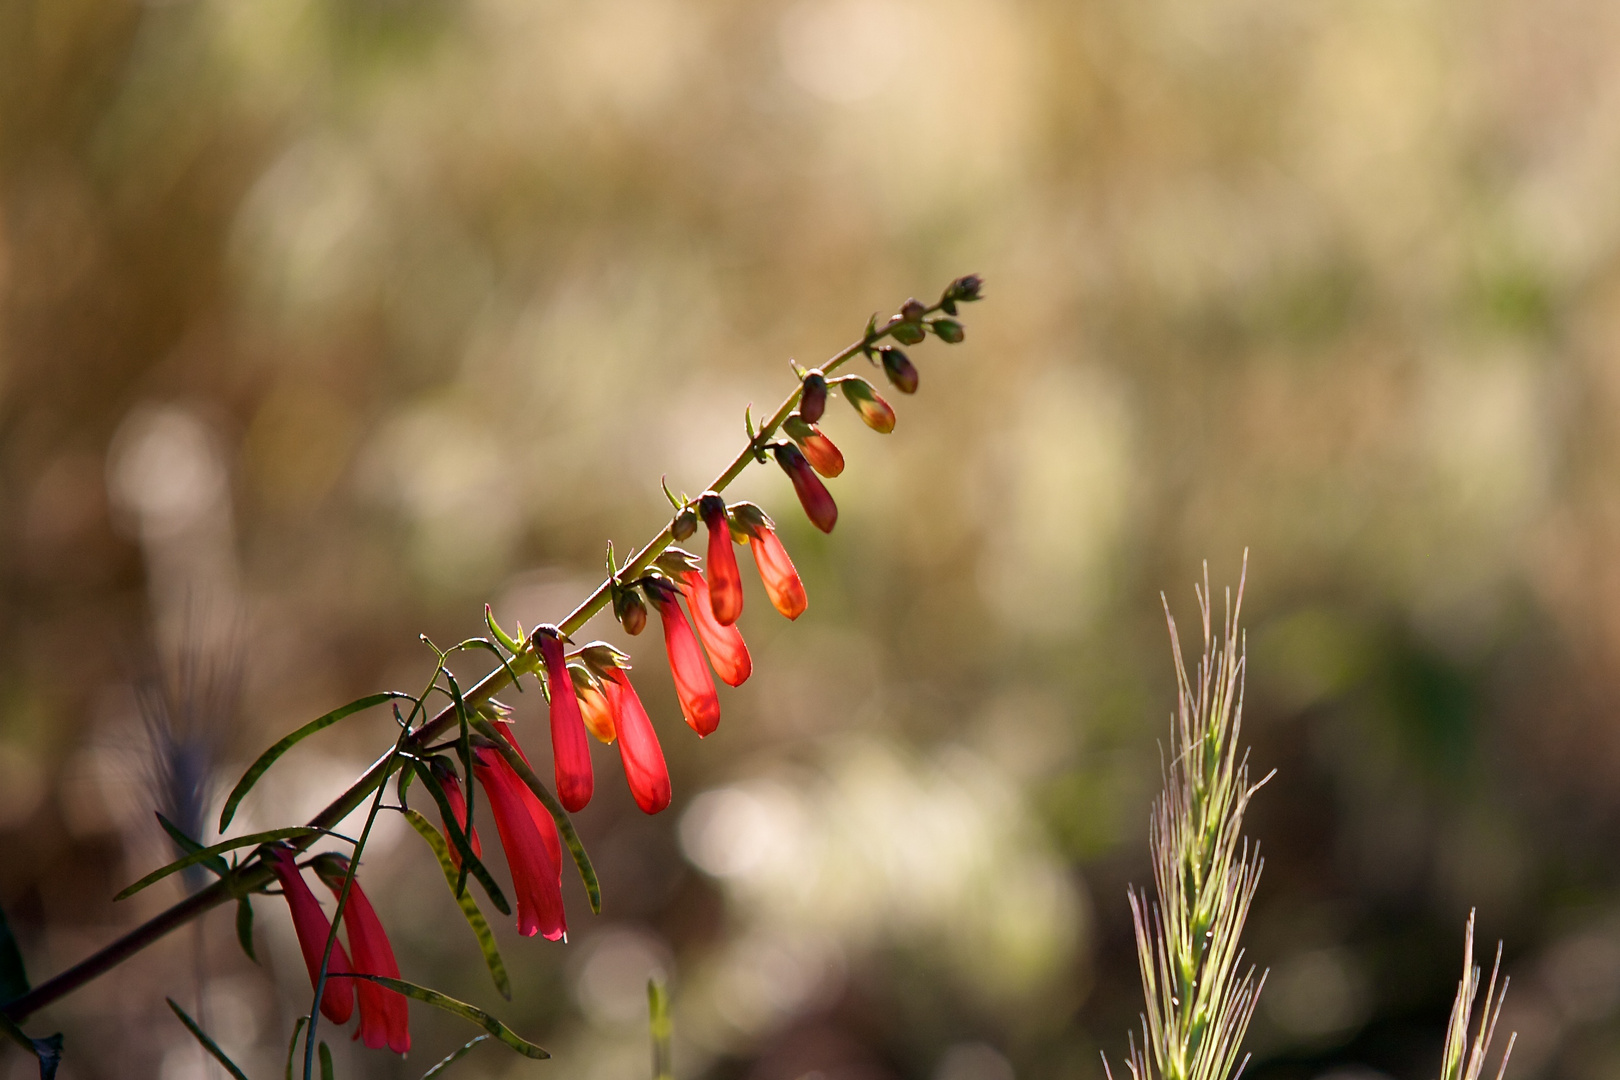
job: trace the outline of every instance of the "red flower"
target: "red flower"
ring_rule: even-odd
[[[894,411],[887,401],[863,378],[851,375],[840,378],[837,382],[846,399],[857,411],[866,425],[879,433],[887,434],[893,431],[896,419]]]
[[[576,684],[576,692],[583,721],[585,725],[598,740],[605,744],[612,744],[617,737],[612,707],[604,694],[594,686]]]
[[[744,503],[733,509],[736,519],[745,532],[763,583],[774,607],[785,617],[795,619],[807,609],[807,594],[791,560],[777,536],[772,520],[752,504]]]
[[[467,829],[468,817],[467,808],[458,777],[454,770],[446,767],[439,759],[434,759],[431,766],[432,775],[439,783],[453,812],[457,824],[465,833]],[[451,832],[447,822],[443,830],[452,863],[459,869],[461,863],[460,850],[451,838]],[[481,844],[475,826],[467,836],[469,846],[476,857],[482,858]]]
[[[498,750],[486,745],[474,751],[474,773],[486,792],[507,859],[517,897],[517,924],[520,935],[529,936],[540,933],[549,940],[559,940],[567,931],[560,886],[560,852],[553,856],[523,793],[532,794]]]
[[[837,522],[837,507],[829,492],[816,475],[802,452],[793,443],[777,443],[772,448],[778,463],[788,475],[792,482],[801,504],[812,523],[823,532],[830,534]]]
[[[699,502],[699,511],[708,529],[707,568],[710,589],[708,601],[713,617],[719,624],[729,626],[740,616],[743,606],[743,593],[733,547],[733,542],[724,501],[719,495],[711,492],[702,496]]]
[[[688,725],[701,736],[707,736],[717,728],[720,717],[719,700],[708,667],[679,602],[675,588],[661,579],[651,579],[647,590],[657,606],[663,626],[667,654],[684,718]]]
[[[655,814],[668,807],[672,795],[667,766],[651,722],[635,690],[622,669],[614,669],[604,681],[603,688],[614,714],[619,735],[619,748],[628,786],[639,808],[647,814]]]
[[[549,717],[554,758],[554,770],[558,799],[568,811],[575,812],[587,805],[593,793],[593,775],[588,741],[560,635],[556,627],[543,627],[534,635],[544,660],[550,697]]]
[[[555,822],[550,813],[531,789],[518,777],[519,794],[544,842],[552,862],[557,868],[557,877],[560,885],[562,864],[561,844]],[[507,743],[511,745],[525,763],[529,764],[529,757],[517,740],[511,727],[507,725],[497,729]]]
[[[735,625],[724,625],[713,616],[710,609],[712,596],[711,586],[700,571],[693,569],[684,572],[681,576],[694,623],[715,672],[728,686],[740,686],[752,674],[751,658],[743,638]]]
[[[400,972],[389,941],[378,917],[356,878],[351,885],[341,918],[347,934],[355,972],[399,979]],[[402,1055],[409,1051],[408,1006],[406,996],[367,980],[355,980],[361,1020],[355,1036],[369,1048],[378,1049],[384,1046]],[[333,855],[319,860],[316,865],[317,873],[335,895],[339,895],[348,866],[347,858]]]
[[[269,851],[267,858],[269,867],[279,880],[293,920],[296,934],[313,986],[318,982],[324,952],[331,929],[331,923],[299,871],[293,854],[287,847],[277,846]],[[352,971],[348,956],[340,942],[334,942],[327,968],[328,976],[321,997],[321,1013],[336,1024],[344,1024],[351,1018],[354,1005],[354,988],[351,980],[331,977]]]
[[[794,441],[815,470],[823,477],[832,478],[839,476],[844,469],[844,458],[836,446],[815,426],[793,415],[784,424],[783,429]]]

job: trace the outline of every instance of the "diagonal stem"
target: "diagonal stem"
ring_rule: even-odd
[[[98,977],[187,922],[225,902],[268,885],[274,876],[260,859],[249,859],[234,871],[180,901],[68,969],[1,1007],[0,1013],[18,1022]],[[361,777],[309,822],[314,828],[333,829],[385,782],[396,766],[393,748],[374,763]],[[746,469],[797,405],[802,388],[795,388],[707,490],[722,491]],[[537,660],[530,648],[510,663],[493,669],[463,695],[468,709],[473,710],[510,684],[514,676],[537,670]],[[673,520],[640,549],[630,563],[620,568],[620,577],[630,581],[643,575],[673,540]],[[558,625],[565,635],[576,632],[609,603],[611,582],[606,579]],[[874,328],[836,354],[820,367],[827,375],[891,334],[898,322]],[[416,730],[404,743],[405,750],[416,750],[429,744],[455,724],[455,706],[450,704]],[[309,847],[315,837],[291,841],[297,851]],[[939,312],[943,303],[929,305],[919,319]]]

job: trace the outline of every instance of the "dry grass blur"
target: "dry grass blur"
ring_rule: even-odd
[[[1455,979],[1455,926],[1477,904],[1482,940],[1506,939],[1515,1077],[1576,1080],[1620,1074],[1620,436],[1620,8],[1604,0],[1299,4],[1278,0],[802,0],[753,4],[672,0],[10,0],[0,12],[0,889],[38,980],[177,895],[178,881],[115,909],[110,895],[163,858],[138,697],[150,653],[242,665],[239,707],[213,719],[225,782],[280,733],[361,692],[417,685],[431,667],[415,636],[475,633],[484,600],[528,624],[563,613],[594,579],[604,541],[639,542],[665,514],[657,476],[694,492],[740,444],[743,405],[778,400],[790,372],[852,339],[870,312],[974,270],[989,281],[962,346],[917,348],[923,388],[884,440],[835,403],[828,429],[849,459],[833,538],[804,526],[779,473],[762,469],[736,489],[778,513],[812,605],[791,627],[748,598],[757,673],[702,746],[680,726],[650,637],[633,650],[674,771],[675,806],[644,820],[614,779],[580,821],[605,880],[602,917],[575,908],[567,947],[503,937],[518,1000],[499,1004],[424,848],[392,824],[367,862],[367,889],[396,934],[406,975],[491,1006],[559,1056],[535,1065],[481,1047],[459,1076],[646,1077],[645,975],[669,972],[681,1080],[1094,1078],[1140,1009],[1124,886],[1148,879],[1144,834],[1173,679],[1163,659],[1158,589],[1183,611],[1203,557],[1220,585],[1252,548],[1249,725],[1257,767],[1279,770],[1249,820],[1269,859],[1251,923],[1252,957],[1272,970],[1251,1037],[1257,1080],[1372,1080],[1433,1074]],[[307,993],[284,913],[260,903],[262,970],[236,953],[227,914],[172,939],[38,1020],[67,1031],[67,1078],[205,1076],[203,1061],[161,1003],[207,989],[203,1020],[256,1076],[268,1075]],[[261,827],[304,816],[368,762],[387,735],[380,719],[327,733],[276,770],[244,814]],[[463,1032],[420,1012],[410,1066],[342,1046],[341,1076],[416,1076]]]

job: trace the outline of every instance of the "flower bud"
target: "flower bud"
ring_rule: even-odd
[[[638,592],[633,586],[613,589],[613,602],[614,614],[627,633],[633,636],[639,635],[645,628],[647,617],[646,605]]]
[[[838,384],[848,402],[857,410],[868,427],[880,433],[892,433],[896,418],[892,408],[867,381],[857,376],[847,376],[838,380]]]
[[[831,478],[839,476],[844,469],[844,459],[837,446],[816,427],[798,418],[790,416],[782,428],[799,447],[814,469],[824,477]]]
[[[891,383],[903,393],[911,394],[916,392],[919,380],[917,369],[904,352],[892,346],[884,346],[879,351],[885,372]]]
[[[777,462],[790,478],[804,510],[813,524],[824,533],[831,533],[837,521],[837,507],[830,494],[815,473],[801,451],[793,443],[776,443],[772,448]]]
[[[959,343],[964,339],[965,334],[962,324],[953,319],[939,318],[928,324],[942,341],[952,344]]]
[[[740,616],[743,606],[743,593],[724,501],[720,495],[710,492],[703,495],[699,502],[699,512],[708,530],[707,565],[708,594],[713,618],[722,626],[729,626]]]
[[[697,525],[697,516],[690,506],[679,512],[673,520],[671,528],[672,535],[676,541],[683,541],[689,538],[695,533]]]
[[[812,371],[804,376],[799,407],[799,413],[808,423],[818,422],[824,412],[827,398],[827,382],[821,371]]]
[[[926,338],[926,332],[920,322],[902,322],[894,326],[891,335],[895,340],[905,345],[918,345]]]
[[[979,274],[970,274],[957,279],[948,287],[947,294],[951,299],[967,302],[978,300],[981,294],[982,278]]]
[[[592,684],[581,668],[572,668],[576,693],[583,722],[592,735],[604,744],[612,744],[617,736],[611,706],[603,691]]]
[[[900,317],[908,322],[914,323],[920,321],[927,309],[925,305],[913,297],[908,299],[902,306],[900,310]]]

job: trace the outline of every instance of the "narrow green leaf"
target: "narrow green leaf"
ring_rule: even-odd
[[[0,1012],[0,1032],[34,1055],[39,1063],[41,1080],[54,1080],[62,1055],[63,1035],[59,1033],[39,1039],[28,1037],[17,1024]]]
[[[600,889],[599,882],[588,856],[566,811],[512,745],[486,721],[480,719],[476,724],[494,743],[497,749],[552,815],[562,838],[569,849],[586,890],[593,913],[600,914]]]
[[[249,768],[227,798],[221,814],[219,828],[222,832],[230,823],[242,799],[278,758],[303,739],[349,716],[391,700],[401,699],[415,702],[410,695],[395,691],[389,691],[370,695],[349,703],[318,718],[301,727],[266,750]]]
[[[331,1053],[327,1044],[322,1040],[318,1046],[319,1051],[321,1074],[321,1080],[334,1080],[335,1073]]]
[[[671,1053],[672,1024],[669,1013],[669,999],[667,988],[657,976],[649,978],[647,985],[649,1008],[649,1028],[653,1046],[653,1080],[672,1080]]]
[[[423,785],[434,799],[461,858],[463,869],[469,871],[483,886],[491,901],[503,915],[511,915],[511,909],[504,895],[478,857],[472,852],[468,838],[462,831],[444,792],[425,764],[418,759],[411,760]],[[458,878],[457,896],[465,892],[464,880]]]
[[[2,909],[0,909],[0,1003],[13,1001],[30,991],[30,985],[19,946]]]
[[[423,1075],[422,1080],[431,1080],[439,1075],[451,1065],[469,1052],[479,1044],[489,1040],[492,1036],[487,1033],[476,1037],[454,1051],[432,1067]]]
[[[202,844],[189,836],[160,812],[155,812],[155,816],[163,828],[179,847],[184,854],[193,854],[204,849]],[[205,860],[201,864],[218,876],[223,877],[231,870],[223,857],[216,856]]]
[[[523,645],[504,631],[494,619],[491,606],[486,603],[486,622],[493,636],[512,654],[519,655],[523,653]]]
[[[238,941],[243,951],[253,963],[258,963],[254,949],[252,936],[253,924],[253,910],[248,896],[243,896],[238,901],[235,923]]]
[[[465,1019],[480,1026],[491,1035],[516,1051],[536,1060],[550,1058],[549,1053],[537,1045],[523,1039],[493,1016],[473,1006],[416,984],[384,976],[358,973],[334,973],[329,977],[337,977],[365,979]]]
[[[285,1074],[285,1080],[293,1080],[293,1073],[294,1059],[300,1034],[308,1020],[308,1016],[301,1016],[297,1018],[293,1033],[288,1045]]]
[[[246,1075],[172,998],[166,998],[169,1007],[208,1053],[218,1061],[231,1075],[236,1080],[248,1080]]]
[[[512,993],[509,978],[491,930],[470,891],[463,889],[458,895],[456,888],[459,873],[451,858],[449,849],[439,832],[421,813],[407,809],[404,814],[411,825],[433,850],[445,879],[469,926],[475,935],[494,983],[504,998],[511,1001]]]
[[[120,892],[114,899],[118,901],[125,899],[167,876],[189,866],[198,864],[225,851],[279,840],[296,838],[328,831],[309,826],[297,826],[270,830],[228,840],[201,849],[183,858],[154,871]]]

